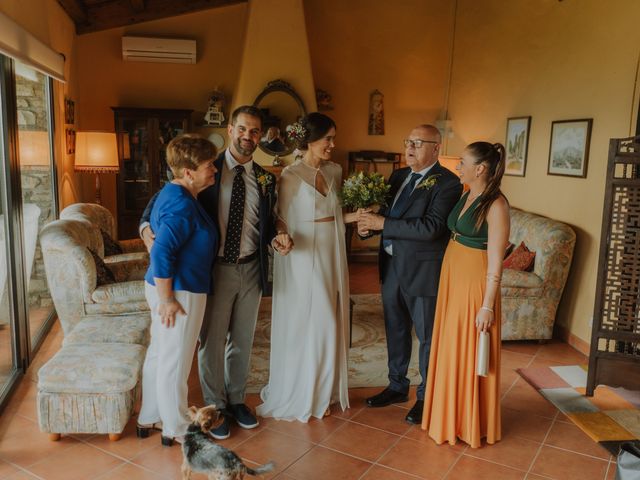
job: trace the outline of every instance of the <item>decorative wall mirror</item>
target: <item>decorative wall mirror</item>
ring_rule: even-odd
[[[286,136],[286,127],[294,123],[307,113],[301,98],[293,89],[290,84],[282,80],[275,80],[268,83],[267,87],[260,93],[254,101],[254,105],[262,111],[264,116],[263,135],[259,142],[259,148],[267,154],[277,157],[291,154],[296,147]]]

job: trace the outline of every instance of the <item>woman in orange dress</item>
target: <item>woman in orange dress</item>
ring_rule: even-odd
[[[500,398],[500,284],[503,257],[508,241],[510,224],[508,202],[499,189],[505,166],[505,151],[503,145],[484,142],[475,142],[466,147],[458,167],[461,183],[468,185],[468,190],[456,205],[448,217],[448,225],[452,233],[442,265],[432,340],[423,414],[422,429],[439,444],[446,442],[453,445],[459,438],[474,448],[480,447],[482,437],[491,445],[501,439]],[[478,338],[481,330],[490,334],[489,370],[486,377],[478,376],[476,372]]]

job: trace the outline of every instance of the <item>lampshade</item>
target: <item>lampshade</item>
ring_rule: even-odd
[[[460,161],[460,157],[456,156],[447,156],[443,155],[438,157],[439,163],[444,167],[448,169],[458,176],[459,176],[459,172],[455,168]]]
[[[75,170],[82,171],[99,173],[110,172],[118,172],[119,168],[117,149],[116,134],[111,132],[85,131],[77,131],[75,158]]]
[[[21,166],[50,166],[50,161],[49,131],[35,131],[19,130],[18,134],[19,150],[19,160]]]

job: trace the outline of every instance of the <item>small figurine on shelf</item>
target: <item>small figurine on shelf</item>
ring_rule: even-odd
[[[225,101],[225,95],[216,87],[209,98],[209,104],[208,109],[204,117],[206,124],[210,126],[215,126],[219,127],[222,126],[225,119],[223,112]]]

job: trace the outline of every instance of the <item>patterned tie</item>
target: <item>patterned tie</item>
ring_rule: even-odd
[[[235,175],[233,182],[227,229],[224,247],[224,261],[228,263],[236,263],[240,254],[240,246],[244,215],[245,191],[245,184],[242,175],[245,170],[243,165],[238,165],[234,167]]]
[[[398,218],[402,213],[407,205],[410,196],[418,179],[423,175],[416,173],[412,173],[408,183],[405,186],[398,197],[396,201],[393,205],[387,217],[394,218]],[[384,249],[392,245],[392,240],[383,239],[383,243]]]

